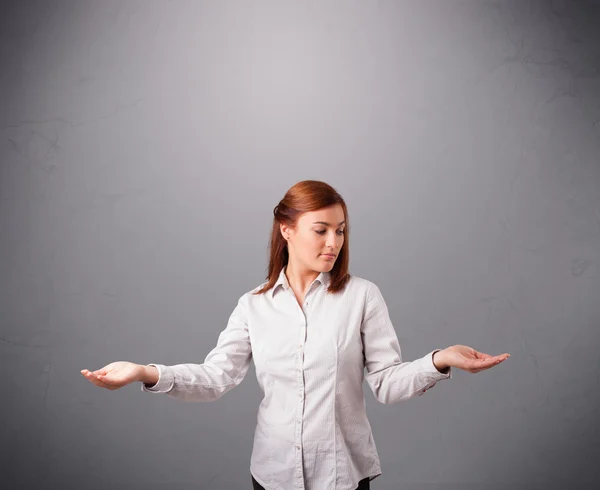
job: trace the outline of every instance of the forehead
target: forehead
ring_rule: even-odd
[[[299,220],[302,224],[310,226],[315,222],[320,221],[329,223],[330,226],[336,226],[345,219],[343,209],[339,203],[335,205],[331,206],[314,211],[307,212],[302,215]]]

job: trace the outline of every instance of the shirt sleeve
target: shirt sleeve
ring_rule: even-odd
[[[448,367],[445,372],[440,372],[433,363],[433,354],[442,349],[435,349],[417,360],[402,362],[401,351],[397,336],[389,316],[388,310],[383,297],[377,285],[371,282],[366,295],[364,315],[361,327],[365,367],[366,371],[365,378],[378,401],[385,404],[394,403],[421,395],[440,380],[452,378],[452,368]]]
[[[252,352],[247,323],[247,293],[239,299],[237,305],[231,314],[226,327],[219,335],[217,344],[208,354],[202,364],[187,363],[167,366],[162,364],[149,363],[157,368],[159,375],[158,382],[152,386],[141,383],[142,392],[157,393],[164,393],[174,398],[186,401],[208,402],[216,400],[241,383],[248,370],[252,356]]]

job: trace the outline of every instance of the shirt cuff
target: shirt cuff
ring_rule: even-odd
[[[452,369],[449,365],[445,373],[438,371],[433,362],[433,354],[441,350],[442,349],[436,349],[416,361],[420,364],[421,372],[424,373],[429,381],[425,387],[419,390],[417,394],[419,396],[423,395],[426,391],[436,385],[437,382],[444,379],[448,379],[452,377]]]
[[[147,366],[154,366],[158,371],[159,379],[155,385],[147,385],[142,382],[141,385],[141,391],[145,392],[156,393],[166,393],[172,390],[174,384],[174,380],[173,371],[167,366],[159,364],[149,363],[148,362]]]
[[[438,370],[433,362],[433,355],[437,352],[443,350],[441,349],[436,349],[431,352],[429,356],[429,360],[431,361],[431,365],[432,369],[439,377],[439,379],[445,379],[452,378],[452,368],[453,367],[449,366],[443,371],[445,372],[441,372]]]
[[[423,357],[419,360],[421,365],[422,370],[426,373],[431,377],[432,381],[436,381],[444,379],[452,378],[452,369],[450,365],[445,372],[440,372],[436,367],[433,362],[433,353],[443,350],[441,349],[435,349]]]

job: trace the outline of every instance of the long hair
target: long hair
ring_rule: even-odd
[[[280,230],[280,224],[285,224],[293,228],[297,225],[299,217],[304,213],[314,211],[337,204],[341,205],[344,213],[345,225],[344,242],[333,267],[330,273],[330,284],[328,288],[328,293],[336,293],[342,290],[350,278],[348,271],[349,261],[349,239],[350,227],[347,209],[344,199],[334,188],[324,182],[313,180],[306,180],[297,183],[288,190],[283,198],[273,210],[274,217],[269,245],[270,250],[267,279],[267,283],[253,294],[263,294],[274,286],[283,267],[288,264],[289,256],[287,242],[283,237]]]

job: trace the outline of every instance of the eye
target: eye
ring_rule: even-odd
[[[322,235],[327,231],[325,230],[315,230],[317,234]],[[342,236],[344,234],[345,230],[338,230],[337,234],[340,236]]]

